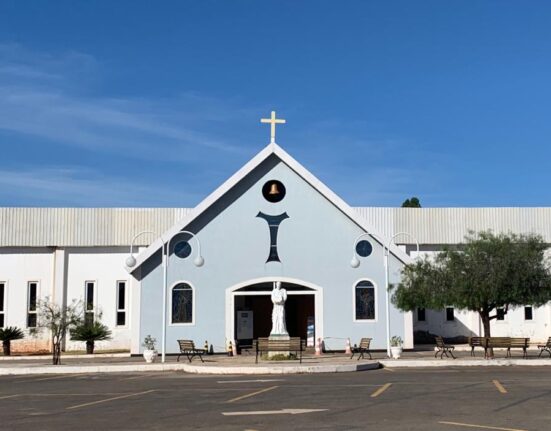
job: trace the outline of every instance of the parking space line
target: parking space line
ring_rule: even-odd
[[[261,390],[251,393],[234,398],[227,401],[225,402],[227,403],[231,403],[258,395],[262,393],[270,391],[274,389],[278,388],[278,386],[273,386],[271,387],[265,388]]]
[[[155,389],[151,389],[153,390],[149,390],[141,392],[113,397],[97,401],[85,403],[73,406],[67,407],[66,410],[78,409],[79,408],[95,405],[107,402],[136,396],[147,394],[156,391]]]
[[[253,383],[260,382],[258,383],[271,382],[275,382],[286,381],[282,379],[257,379],[255,380],[226,380],[218,381],[216,382],[220,384],[235,383]]]
[[[18,394],[13,395],[1,396],[0,395],[0,400],[5,399],[7,399],[17,397],[20,395]]]
[[[392,384],[393,383],[386,383],[386,384],[379,388],[374,392],[371,394],[371,398],[374,398],[379,396],[380,395],[389,388]]]
[[[437,423],[448,425],[464,427],[495,430],[504,431],[526,431],[528,430],[521,429],[507,428],[490,426],[471,424],[462,423],[454,422],[440,421]]]
[[[89,373],[82,373],[78,374],[69,374],[59,375],[51,377],[40,378],[36,379],[20,380],[13,382],[15,383],[36,382],[41,381],[53,380],[67,378],[81,376],[87,375]]]
[[[162,373],[148,374],[142,374],[130,377],[122,378],[118,380],[120,381],[134,380],[136,379],[152,377],[157,377],[162,375],[166,375],[166,372]]]
[[[505,394],[507,393],[507,391],[501,383],[497,380],[494,380],[492,381],[495,386],[500,393]]]

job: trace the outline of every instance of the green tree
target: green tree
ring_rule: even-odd
[[[421,208],[421,205],[419,200],[417,197],[414,197],[407,199],[403,202],[401,206],[403,207],[416,208]]]
[[[471,232],[465,237],[466,243],[456,248],[448,248],[436,255],[433,259],[427,258],[405,266],[402,272],[402,281],[393,292],[392,301],[400,309],[410,311],[418,307],[422,308],[441,309],[447,306],[478,312],[484,326],[484,336],[490,337],[490,321],[498,317],[496,309],[502,307],[505,313],[511,308],[530,304],[536,306],[540,306],[551,300],[551,272],[545,256],[546,245],[540,236],[532,235],[501,234],[497,235],[489,231],[477,233]]]
[[[86,351],[88,355],[94,353],[95,341],[102,341],[111,339],[111,332],[108,327],[103,324],[98,320],[91,322],[82,322],[77,326],[70,330],[71,339],[77,341],[82,341],[86,342]]]
[[[24,333],[20,328],[16,327],[7,327],[5,328],[0,328],[0,341],[2,341],[3,348],[3,352],[5,356],[11,356],[11,341],[25,338],[24,337]]]

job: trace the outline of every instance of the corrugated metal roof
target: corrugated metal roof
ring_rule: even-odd
[[[168,229],[190,212],[190,208],[0,208],[0,247],[16,246],[27,247],[52,246],[128,246],[133,235],[146,229],[160,234]],[[360,207],[355,209],[367,222],[387,237],[396,232],[404,231],[410,233],[417,238],[420,244],[453,244],[461,242],[469,230],[477,231],[491,229],[496,232],[535,233],[541,235],[545,241],[551,243],[551,208],[398,208]],[[153,240],[145,235],[138,239],[137,245],[147,245]],[[397,242],[404,244],[413,243],[411,238],[397,238]]]

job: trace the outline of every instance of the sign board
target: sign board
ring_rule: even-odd
[[[237,311],[237,340],[247,340],[253,338],[253,311],[248,310],[246,311]]]

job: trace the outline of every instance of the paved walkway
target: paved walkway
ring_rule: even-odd
[[[146,364],[141,357],[118,354],[114,355],[68,355],[62,357],[62,366],[52,366],[50,356],[4,358],[0,362],[0,375],[47,374],[113,372],[174,371],[202,374],[280,374],[354,372],[380,368],[429,367],[518,366],[551,366],[551,358],[545,357],[537,358],[538,350],[530,350],[528,359],[523,359],[521,352],[513,351],[513,358],[505,358],[505,351],[496,349],[495,359],[487,360],[483,358],[483,353],[480,349],[473,358],[468,351],[459,350],[456,354],[458,359],[434,359],[434,351],[426,350],[404,352],[403,357],[397,360],[386,358],[386,352],[373,352],[373,360],[363,359],[359,361],[341,353],[331,353],[320,356],[306,355],[301,365],[298,361],[273,361],[261,360],[255,365],[255,356],[245,354],[234,357],[228,357],[224,355],[205,356],[204,364],[197,357],[190,364],[184,356],[178,363],[175,356],[167,356],[167,363]]]

